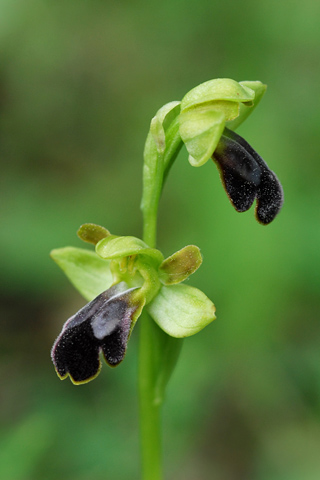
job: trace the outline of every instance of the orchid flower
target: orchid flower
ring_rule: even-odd
[[[52,257],[84,296],[90,301],[66,322],[52,349],[52,359],[59,377],[64,380],[68,375],[74,384],[85,383],[96,377],[101,369],[100,352],[107,363],[111,366],[116,366],[123,360],[132,330],[144,307],[159,326],[171,337],[182,338],[195,334],[215,319],[215,307],[203,292],[182,282],[198,269],[202,262],[200,251],[195,245],[188,245],[165,260],[160,250],[150,248],[146,243],[135,237],[122,237],[111,235],[105,228],[90,224],[85,224],[77,231],[81,239],[96,244],[96,251],[68,247],[55,250],[51,253]]]

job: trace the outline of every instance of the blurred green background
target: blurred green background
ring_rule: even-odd
[[[136,381],[139,326],[133,333],[125,361],[115,371],[105,366],[97,380],[77,388],[68,381],[60,382],[50,361],[50,348],[64,321],[85,303],[48,256],[51,249],[68,245],[83,246],[75,233],[80,224],[87,222],[101,223],[116,234],[141,236],[142,221],[140,211],[142,153],[150,119],[165,102],[179,99],[197,84],[216,77],[263,81],[269,88],[260,106],[239,131],[275,170],[285,189],[285,205],[274,223],[264,228],[255,222],[253,210],[238,215],[228,202],[213,161],[198,170],[189,166],[185,149],[178,157],[164,191],[159,214],[159,246],[166,256],[192,242],[200,247],[205,261],[189,283],[202,289],[216,304],[218,319],[199,334],[185,341],[179,363],[169,386],[163,417],[166,480],[318,480],[320,476],[320,452],[319,196],[319,157],[320,3],[313,0],[280,2],[180,0],[122,2],[98,1],[0,0],[0,57],[1,249],[0,478],[11,480],[138,480],[140,476]]]

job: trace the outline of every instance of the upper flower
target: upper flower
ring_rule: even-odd
[[[265,85],[260,82],[242,82],[238,83],[230,79],[217,79],[203,83],[186,94],[181,103],[180,124],[180,134],[189,153],[189,161],[194,166],[202,166],[211,156],[218,166],[224,186],[231,201],[236,210],[240,212],[248,210],[257,198],[256,216],[258,221],[263,224],[268,224],[273,220],[280,210],[283,202],[283,194],[281,185],[276,176],[257,153],[243,138],[231,131],[239,126],[259,102],[266,89]]]
[[[96,244],[96,252],[71,247],[55,250],[51,253],[52,257],[64,271],[77,288],[90,302],[66,322],[52,349],[52,359],[59,377],[63,379],[69,375],[74,384],[88,382],[99,373],[101,366],[99,358],[100,351],[109,366],[117,366],[124,358],[129,337],[136,322],[145,306],[156,323],[168,334],[174,337],[185,337],[195,334],[215,319],[215,309],[213,303],[199,290],[181,283],[201,265],[202,259],[198,247],[191,245],[184,248],[164,260],[161,251],[151,248],[140,239],[133,237],[120,237],[112,235],[104,228],[90,223],[80,227],[78,234],[85,241]]]
[[[267,224],[272,221],[280,210],[283,202],[283,193],[279,180],[253,148],[242,138],[233,132],[250,114],[259,103],[266,89],[265,85],[258,81],[249,81],[239,82],[229,79],[215,79],[204,83],[196,87],[186,94],[181,102],[171,102],[160,109],[152,120],[146,144],[145,165],[145,176],[147,180],[153,165],[157,165],[154,155],[162,155],[165,177],[180,147],[184,143],[189,154],[190,165],[198,167],[206,163],[209,159],[213,158],[219,168],[223,184],[232,203],[238,212],[242,212],[248,210],[255,199],[257,200],[256,215],[258,221],[263,224]],[[143,206],[150,205],[153,198],[147,189]]]

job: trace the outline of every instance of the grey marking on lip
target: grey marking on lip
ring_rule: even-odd
[[[94,335],[97,339],[101,340],[112,333],[115,329],[121,322],[125,314],[126,309],[127,305],[125,301],[119,298],[112,301],[112,298],[106,306],[95,315],[91,322],[91,326],[93,330]]]

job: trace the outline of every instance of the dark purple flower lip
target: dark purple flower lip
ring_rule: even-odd
[[[85,306],[65,323],[61,333],[53,345],[51,356],[58,375],[62,380],[69,375],[73,383],[78,384],[85,383],[96,377],[101,369],[100,353],[101,351],[107,363],[111,366],[116,366],[122,361],[125,355],[129,337],[136,320],[140,314],[144,303],[132,295],[136,288],[129,288],[124,281],[113,286],[99,295]]]
[[[282,187],[276,175],[272,172],[264,161],[258,154],[243,138],[227,128],[226,127],[220,139],[218,146],[213,155],[213,159],[217,165],[219,170],[222,182],[229,198],[235,209],[239,212],[247,211],[252,205],[255,199],[257,200],[256,211],[255,210],[257,220],[262,224],[267,225],[274,219],[281,209],[283,202],[283,192]]]

